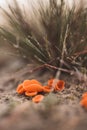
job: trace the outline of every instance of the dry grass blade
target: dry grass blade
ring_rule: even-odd
[[[5,15],[7,21],[9,25],[9,29],[7,26],[7,28],[3,26],[0,27],[0,35],[1,35],[5,38],[22,53],[32,61],[39,65],[40,64],[44,65],[45,64],[49,64],[58,68],[59,66],[62,70],[62,68],[65,67],[69,69],[74,69],[74,67],[87,67],[86,63],[87,59],[87,13],[87,9],[81,6],[76,10],[74,5],[71,10],[64,2],[64,0],[61,0],[59,5],[57,1],[58,0],[49,0],[49,4],[45,9],[42,2],[39,3],[39,7],[36,12],[35,8],[34,10],[34,7],[32,11],[35,16],[38,11],[40,27],[41,25],[44,32],[46,32],[41,34],[38,28],[36,23],[35,22],[33,27],[29,20],[30,15],[26,18],[23,13],[23,11],[16,0],[14,0],[14,6],[12,6],[9,2],[8,5],[10,12],[5,11],[7,10],[2,9]],[[62,66],[61,65],[61,61],[63,61]]]

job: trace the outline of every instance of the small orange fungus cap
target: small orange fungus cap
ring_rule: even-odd
[[[18,92],[16,93],[23,94],[25,91],[23,87],[23,84],[19,84],[16,90]]]
[[[62,91],[64,88],[65,82],[62,80],[58,80],[58,81],[55,86],[54,90],[57,91]]]
[[[24,80],[23,82],[23,86],[28,86],[30,84],[30,80]]]
[[[82,99],[87,98],[87,92],[85,92],[84,94],[83,92]]]
[[[85,108],[87,109],[87,92],[85,92],[84,94],[83,92],[82,98],[80,102],[80,105]]]
[[[34,103],[38,103],[42,101],[44,98],[44,96],[42,95],[36,95],[36,96],[32,98],[32,100]]]
[[[37,84],[41,85],[42,84],[38,81],[34,79],[32,79],[31,81],[30,79],[30,84]]]
[[[54,87],[54,90],[57,91],[62,91],[64,88],[65,82],[62,80],[58,80],[57,82],[55,79],[52,79],[48,80],[48,86],[51,90],[54,80],[56,81],[56,84]]]
[[[51,92],[51,88],[48,87],[50,86],[43,86],[44,90],[43,91],[47,93]]]
[[[43,89],[41,85],[41,83],[36,80],[32,79],[34,80],[25,80],[23,83],[23,87],[25,91],[31,92],[35,92],[35,91],[39,92],[43,91]]]
[[[80,101],[80,105],[85,108],[87,109],[87,97],[85,98]]]
[[[48,81],[48,86],[51,87],[52,87],[53,81],[55,79],[51,79],[49,80]]]

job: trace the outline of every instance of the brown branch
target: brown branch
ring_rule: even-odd
[[[67,70],[68,69],[59,68],[55,66],[53,66],[49,64],[46,64],[42,65],[30,71],[31,73],[40,69],[45,68],[51,68],[52,69],[61,71],[66,72],[71,74],[73,71]]]
[[[85,51],[78,52],[73,55],[77,56],[87,53],[87,50],[83,50]]]

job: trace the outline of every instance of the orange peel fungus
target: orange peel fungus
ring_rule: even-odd
[[[59,80],[52,79],[48,80],[48,84],[49,88],[52,88],[50,89],[54,88],[54,91],[62,91],[63,90],[65,86],[65,82],[63,80]],[[54,83],[55,82],[55,86],[53,86],[53,81]],[[55,81],[54,81],[54,80],[55,80]]]
[[[82,98],[80,102],[80,105],[86,109],[87,109],[87,92],[85,92],[82,96]]]
[[[32,79],[34,80],[25,80],[23,83],[23,87],[25,91],[25,95],[28,96],[35,96],[38,92],[42,92],[43,91],[43,87],[42,87],[41,83],[36,80]]]
[[[25,91],[23,87],[23,84],[19,84],[16,90],[18,94],[23,94]]]
[[[32,100],[34,103],[38,103],[42,101],[44,97],[43,95],[36,95],[36,96],[32,98]]]
[[[84,94],[83,92],[82,99],[87,98],[87,92],[85,92]]]
[[[62,91],[64,89],[65,83],[63,80],[58,80],[58,81],[55,86],[54,90],[57,91]]]
[[[26,96],[33,97],[33,99],[32,97],[32,101],[37,103],[43,100],[44,96],[40,94],[38,96],[38,93],[42,92],[46,93],[50,93],[52,91],[54,79],[52,79],[48,80],[48,85],[44,86],[42,86],[42,84],[38,81],[34,79],[30,80],[24,80],[23,83],[19,84],[16,90],[18,94],[23,94],[23,92]],[[54,87],[54,91],[62,91],[64,88],[65,82],[62,80],[58,80],[55,85]],[[32,96],[36,96],[34,97]]]

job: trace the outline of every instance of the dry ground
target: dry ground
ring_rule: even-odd
[[[20,58],[19,56],[17,57],[9,55],[9,53],[13,53],[13,51],[15,55],[15,50],[7,45],[3,46],[3,44],[1,41],[0,46],[0,96],[0,130],[48,130],[46,129],[55,130],[87,130],[87,113],[79,104],[80,99],[83,92],[87,91],[87,86],[83,82],[78,80],[75,76],[70,77],[70,76],[66,74],[62,74],[61,78],[65,80],[66,82],[65,88],[63,92],[56,93],[52,93],[48,95],[46,95],[44,100],[41,103],[37,104],[32,103],[31,99],[22,95],[23,96],[18,95],[16,92],[16,88],[18,83],[19,83],[25,79],[30,79],[34,78],[37,79],[45,84],[46,82],[52,75],[50,72],[41,73],[34,72],[36,73],[30,74],[28,73],[23,75],[23,72],[22,74],[23,69],[21,69],[22,71],[20,71],[20,68],[24,68],[25,68],[25,72],[26,70],[25,65],[26,67],[26,61]],[[28,70],[32,68],[31,64],[28,68]]]

